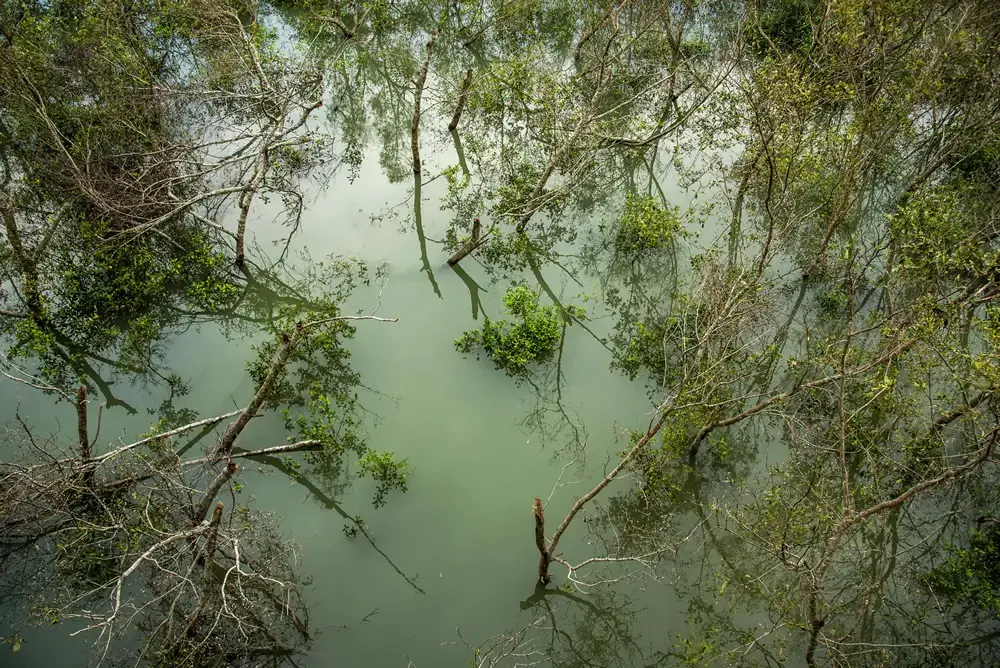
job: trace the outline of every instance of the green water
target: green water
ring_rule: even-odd
[[[652,407],[642,386],[608,370],[612,354],[600,340],[613,324],[598,302],[588,304],[588,331],[574,324],[566,328],[556,389],[553,373],[537,389],[507,377],[486,360],[464,359],[452,342],[463,331],[481,324],[483,315],[501,317],[500,297],[514,279],[539,287],[532,273],[493,280],[471,256],[462,264],[469,277],[482,287],[476,321],[468,285],[444,263],[448,253],[433,240],[443,237],[449,217],[437,207],[443,182],[431,182],[422,189],[422,217],[437,295],[422,264],[420,245],[413,223],[412,183],[389,184],[376,167],[366,167],[353,185],[339,178],[317,193],[291,246],[319,258],[332,253],[386,265],[390,278],[382,292],[379,316],[399,318],[397,323],[361,322],[351,346],[352,364],[372,391],[362,393],[370,445],[410,459],[409,491],[374,511],[370,503],[372,487],[360,480],[335,500],[309,491],[308,471],[303,485],[267,465],[250,465],[241,478],[243,498],[280,516],[283,532],[298,543],[302,574],[313,581],[305,593],[316,638],[303,663],[312,666],[419,666],[464,665],[473,655],[461,638],[476,646],[491,636],[551,615],[529,648],[566,651],[570,665],[638,665],[656,649],[670,649],[673,637],[683,630],[683,608],[669,584],[644,577],[612,589],[553,596],[531,606],[538,555],[533,542],[532,498],[549,499],[547,517],[560,518],[576,498],[596,482],[622,444],[618,440],[626,427],[644,426]],[[208,417],[244,404],[253,391],[244,367],[253,340],[226,339],[213,324],[205,324],[172,338],[168,358],[170,369],[188,382],[193,391],[179,403]],[[5,656],[5,666],[80,665],[88,653],[86,635],[68,639],[69,628],[20,631],[26,639],[19,653]],[[164,398],[163,388],[133,389],[115,385],[140,411],[131,417],[119,409],[105,414],[101,441],[143,432],[154,418],[145,413]],[[52,430],[72,426],[72,413],[7,382],[0,386],[6,406],[21,396],[21,414],[37,429]],[[541,269],[550,290],[568,302],[579,303],[579,294],[598,291],[596,278],[547,265]],[[575,562],[601,553],[579,520],[561,544],[564,555]],[[242,447],[264,447],[284,440],[280,419],[270,415],[257,419]],[[430,172],[452,159],[450,138],[430,136],[427,151]],[[350,306],[369,312],[379,300],[377,287],[357,289]],[[285,231],[257,222],[256,239],[264,250]],[[346,516],[363,516],[370,538],[345,535]],[[541,408],[541,423],[525,424]]]
[[[217,524],[201,524],[213,499],[195,505],[182,485],[210,488],[224,422],[193,440],[177,456],[198,459],[157,492],[171,532],[164,540],[157,513],[141,513],[142,488],[153,474],[115,484],[151,460],[122,463],[105,486],[63,469],[55,485],[43,478],[64,462],[45,458],[76,449],[74,467],[89,456],[77,432],[75,402],[58,401],[0,375],[1,481],[21,478],[2,551],[36,518],[20,503],[37,477],[44,493],[39,550],[5,561],[0,581],[0,666],[85,666],[98,637],[86,623],[117,631],[109,658],[143,646],[140,632],[170,643],[162,657],[188,642],[232,658],[226,646],[277,653],[285,641],[264,628],[284,592],[273,574],[305,583],[308,649],[292,665],[401,667],[996,664],[997,137],[994,16],[975,3],[735,3],[383,2],[249,4],[217,30],[201,2],[150,17],[151,47],[163,59],[164,86],[121,83],[162,67],[116,62],[134,50],[104,36],[145,33],[147,18],[130,24],[132,7],[82,3],[78,22],[62,5],[35,4],[62,32],[36,22],[2,50],[3,324],[16,361],[59,385],[87,378],[89,422],[99,449],[134,442],[162,417],[171,427],[271,400],[289,401],[287,414],[256,416],[235,445],[244,451],[320,434],[324,456],[240,457],[239,476],[214,478],[228,512],[226,560],[201,562],[183,543],[201,541],[212,554]],[[478,356],[456,352],[456,338],[502,316],[505,294],[546,315],[523,325],[558,350],[513,378]],[[272,383],[294,350],[330,365],[303,411],[321,420],[332,396],[343,424],[289,426],[305,403]],[[94,504],[135,483],[127,520],[65,533],[60,512],[87,520]],[[539,586],[533,500],[545,501],[544,532],[558,544],[552,584]],[[243,523],[247,507],[273,514],[282,537],[295,546],[294,577],[280,573],[271,523]],[[363,386],[340,366],[337,314],[378,314],[343,343]],[[476,252],[451,269],[445,261],[481,216],[488,239]],[[90,601],[79,585],[96,582],[101,597],[120,583],[127,601],[151,610],[127,618],[114,600]],[[76,91],[75,53],[99,53],[95,84]],[[176,240],[160,227],[182,189],[196,209],[183,213]],[[158,635],[157,594],[186,587]],[[133,127],[147,128],[152,149],[131,169]],[[342,297],[356,259],[373,279]],[[124,113],[150,90],[150,121]],[[300,640],[297,616],[280,614],[279,632]],[[46,101],[65,107],[66,128],[47,122]],[[187,574],[171,571],[165,545],[180,553]],[[224,622],[202,634],[208,604]],[[269,382],[259,383],[281,329]],[[458,135],[444,130],[466,102]],[[95,422],[97,402],[119,400]],[[38,625],[46,615],[66,615],[53,627]],[[207,588],[226,569],[220,596]]]

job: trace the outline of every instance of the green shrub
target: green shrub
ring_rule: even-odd
[[[503,299],[506,312],[517,319],[512,322],[506,320],[492,321],[486,317],[481,330],[469,330],[455,341],[456,348],[461,352],[467,354],[480,347],[498,368],[511,375],[523,373],[532,362],[543,362],[551,357],[557,348],[560,338],[560,319],[556,306],[539,306],[539,296],[528,288],[521,286],[509,289]]]
[[[625,203],[625,210],[620,221],[615,242],[616,249],[621,253],[636,254],[644,251],[662,249],[671,245],[682,230],[678,207],[665,208],[653,197],[628,194]]]

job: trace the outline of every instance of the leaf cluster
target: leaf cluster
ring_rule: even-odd
[[[519,286],[509,289],[503,299],[506,311],[516,319],[512,321],[503,320],[495,321],[485,318],[482,329],[467,331],[455,341],[456,348],[466,355],[480,347],[494,363],[497,369],[502,369],[509,375],[514,376],[525,373],[530,365],[544,362],[552,357],[558,346],[561,336],[561,320],[557,306],[540,306],[538,294],[523,286]]]

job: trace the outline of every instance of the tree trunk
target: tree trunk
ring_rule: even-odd
[[[481,225],[480,220],[477,216],[474,221],[471,237],[466,242],[452,257],[447,260],[448,266],[455,266],[479,245],[481,234]]]
[[[238,467],[236,463],[230,461],[223,470],[218,474],[204,494],[202,501],[196,509],[192,521],[192,525],[195,526],[205,521],[212,503],[224,484],[230,480],[235,474]],[[217,507],[222,505],[220,501]]]
[[[208,601],[213,598],[213,585],[212,581],[215,563],[212,557],[216,550],[219,529],[223,512],[224,505],[221,501],[216,504],[211,520],[209,521],[205,546],[201,554],[202,560],[202,568],[201,591],[198,605],[189,618],[183,633],[178,636],[178,641],[191,635]]]
[[[546,545],[544,530],[544,514],[541,500],[535,496],[534,501],[535,535],[536,546],[540,555],[538,570],[539,583],[548,584],[551,579],[549,572],[549,566],[551,562],[551,553]]]
[[[426,46],[426,58],[415,80],[414,109],[411,124],[411,143],[413,171],[418,176],[421,172],[421,164],[419,152],[419,134],[421,110],[421,99],[428,72],[430,59],[437,33],[436,29],[431,33],[431,37]]]
[[[739,241],[742,229],[742,222],[744,202],[751,177],[761,154],[756,151],[742,178],[733,205],[733,214],[729,234],[729,256],[728,263],[731,271],[735,268],[739,247]]]
[[[667,419],[668,413],[663,411],[655,422],[651,422],[646,432],[609,473],[593,488],[575,502],[556,530],[547,546],[544,535],[544,517],[540,499],[535,498],[534,509],[536,546],[540,553],[538,577],[542,584],[548,583],[551,579],[549,567],[554,558],[559,541],[579,511],[613,481],[625,467],[649,442],[660,430]]]
[[[549,179],[554,169],[556,160],[561,157],[563,151],[561,150],[555,154],[546,167],[539,179],[532,193],[526,202],[525,209],[520,219],[516,228],[518,233],[523,233],[530,219],[536,211],[540,208],[540,204],[534,203],[540,198]]]
[[[548,181],[557,166],[569,152],[589,121],[589,116],[584,116],[579,122],[571,135],[563,145],[554,153],[540,177],[532,193],[526,202],[525,207],[516,229],[518,233],[523,233],[531,217],[542,206],[538,201],[541,196]]]
[[[216,452],[218,456],[229,456],[236,440],[239,435],[263,404],[285,367],[292,352],[304,333],[300,323],[291,334],[284,332],[280,335],[281,341],[273,359],[267,375],[261,385],[244,410],[227,428],[217,447]]]
[[[471,175],[465,158],[461,140],[458,132],[453,130],[450,133],[453,139],[460,167],[463,173],[467,178]]]
[[[92,451],[88,431],[87,398],[87,393],[86,386],[82,385],[78,388],[76,404],[78,437],[81,464],[83,468],[83,479],[86,484],[90,484],[93,480],[94,474],[94,470],[90,465],[92,458]]]
[[[235,263],[238,268],[243,268],[245,260],[245,233],[249,212],[256,194],[265,179],[270,168],[269,145],[276,135],[276,129],[272,128],[268,134],[260,153],[259,163],[256,167],[250,183],[240,198],[240,215],[238,221],[236,237],[236,252]]]
[[[420,174],[414,173],[414,223],[421,255],[422,272],[426,273],[436,296],[443,298],[430,263],[427,248],[427,241],[422,224],[422,184]]]
[[[240,215],[238,220],[236,237],[235,242],[235,266],[241,269],[244,265],[245,259],[245,235],[246,225],[250,208],[254,197],[254,190],[249,190],[240,197]]]
[[[76,405],[77,415],[78,440],[81,460],[85,463],[91,459],[91,451],[88,430],[87,403],[87,395],[86,386],[82,385],[78,388]]]
[[[206,540],[206,544],[203,552],[205,560],[203,575],[203,586],[207,586],[211,572],[211,567],[214,563],[212,557],[216,550],[217,544],[218,533],[223,511],[224,505],[221,501],[216,504],[214,509],[212,518],[209,523],[209,528]]]
[[[28,308],[32,315],[36,317],[42,317],[42,305],[40,291],[40,282],[34,255],[27,252],[23,246],[13,211],[12,205],[0,205],[0,214],[3,218],[6,235],[12,251],[15,262],[22,275]]]
[[[467,71],[461,87],[458,102],[454,113],[448,127],[449,131],[455,131],[458,126],[467,101],[468,94],[471,84],[473,76],[473,71],[470,67]]]

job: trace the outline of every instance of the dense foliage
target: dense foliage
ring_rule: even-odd
[[[102,662],[118,640],[131,659],[167,665],[258,665],[292,659],[311,642],[292,551],[269,517],[235,501],[243,457],[286,473],[332,509],[356,476],[372,478],[376,508],[417,482],[407,461],[368,445],[360,375],[350,364],[371,319],[347,306],[358,288],[371,287],[366,266],[346,259],[271,258],[253,246],[253,231],[276,221],[292,244],[315,189],[354,184],[368,159],[406,199],[371,216],[379,223],[405,215],[435,297],[444,297],[435,272],[454,271],[469,291],[473,318],[502,305],[504,318],[486,318],[453,342],[464,356],[481,353],[537,399],[530,429],[565,434],[581,462],[588,431],[565,405],[563,365],[571,336],[593,341],[613,372],[646,385],[650,423],[626,429],[617,453],[562,519],[534,505],[540,583],[558,566],[571,586],[620,606],[631,576],[669,577],[689,616],[655,654],[642,656],[614,615],[588,605],[579,629],[562,631],[542,591],[526,603],[546,622],[507,635],[475,656],[477,667],[542,656],[553,665],[993,665],[1000,661],[997,444],[1000,432],[1000,15],[991,0],[558,1],[554,0],[294,0],[18,1],[0,3],[0,324],[3,374],[75,409],[79,434],[42,439],[20,418],[7,439],[18,457],[0,464],[0,583],[18,594],[37,581],[35,612],[48,622],[92,618]],[[171,404],[188,390],[164,355],[174,335],[208,322],[230,337],[255,336],[249,391],[233,414],[211,418]],[[149,434],[95,453],[94,405],[135,411],[122,379],[169,388],[159,421]],[[242,433],[264,411],[278,411],[287,443],[249,452]],[[198,457],[171,432],[215,425],[222,434]],[[579,531],[585,517],[595,555],[572,563],[562,535]],[[427,194],[439,193],[448,228],[424,234]],[[499,297],[493,299],[466,270],[474,261]],[[362,521],[343,512],[348,536],[369,535]]]
[[[522,285],[508,290],[503,299],[505,310],[516,319],[512,322],[485,318],[481,329],[466,332],[454,342],[459,351],[467,354],[480,347],[496,366],[511,375],[522,373],[533,363],[542,363],[552,358],[560,340],[560,319],[558,309],[553,305],[541,306],[538,295]]]

